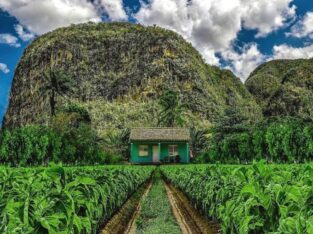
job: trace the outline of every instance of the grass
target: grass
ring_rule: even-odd
[[[160,177],[160,175],[157,171],[153,179],[153,184],[150,191],[146,197],[141,203],[141,211],[139,216],[136,221],[137,230],[136,231],[137,234],[180,234],[181,231],[172,212],[170,203],[167,196],[164,184]]]

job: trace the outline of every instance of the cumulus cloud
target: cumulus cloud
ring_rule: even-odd
[[[14,36],[10,34],[4,33],[6,34],[0,34],[0,43],[9,45],[10,46],[15,47],[17,48],[21,46],[19,42],[18,44],[18,38],[17,38]]]
[[[229,1],[225,0],[217,1],[209,1],[195,0],[191,1],[183,0],[153,0],[147,4],[143,3],[140,9],[135,16],[136,19],[143,24],[150,25],[156,24],[175,31],[181,34],[184,38],[193,43],[202,54],[207,61],[216,64],[219,62],[214,52],[216,52],[228,46],[232,40],[236,38],[237,33],[241,28],[241,20],[239,14],[232,14],[240,10],[237,0]]]
[[[302,20],[301,20],[294,25],[291,29],[291,32],[286,34],[288,35],[286,36],[291,36],[299,38],[308,37],[312,39],[313,39],[313,12],[310,12],[306,13]]]
[[[227,67],[235,73],[235,75],[239,76],[243,82],[244,82],[251,72],[266,59],[266,56],[261,53],[255,43],[251,43],[251,44],[246,45],[241,49],[240,53],[233,50],[234,49],[227,50],[222,53],[223,56],[230,65]]]
[[[6,64],[2,63],[0,63],[0,71],[6,74],[10,72],[10,71],[7,66]]]
[[[175,31],[183,35],[185,39],[189,40],[202,54],[208,63],[218,64],[218,58],[214,55],[218,52],[222,52],[231,48],[233,42],[237,37],[238,32],[244,27],[250,29],[255,29],[258,31],[257,36],[263,36],[283,26],[288,19],[293,18],[295,14],[295,6],[291,5],[292,0],[274,0],[270,1],[266,0],[230,0],[209,0],[205,1],[201,0],[152,0],[147,3],[143,3],[140,9],[134,16],[139,22],[148,25],[156,24]]]
[[[102,7],[106,13],[112,21],[125,20],[129,19],[128,18],[128,17],[123,6],[123,0],[98,0],[96,4]]]
[[[73,23],[80,23],[90,21],[101,21],[96,8],[90,1],[84,0],[33,0],[0,0],[0,8],[6,11],[11,15],[17,18],[21,24],[27,28],[31,32],[37,34],[42,34],[52,30],[56,28],[69,25]]]
[[[258,0],[254,1],[248,0],[241,0],[243,9],[242,10],[243,14],[242,16],[244,27],[248,29],[257,29],[258,31],[256,37],[261,37],[265,36],[271,32],[283,27],[287,20],[295,18],[296,12],[296,6],[289,4],[294,0],[270,0],[272,1],[264,0]]]
[[[11,15],[17,18],[21,25],[22,25],[31,33],[40,35],[60,27],[67,26],[71,24],[83,23],[89,21],[96,22],[100,22],[103,13],[109,17],[109,20],[115,21],[120,20],[127,20],[128,17],[123,6],[123,0],[96,0],[92,1],[88,0],[14,0],[0,0],[0,8],[6,11]],[[25,40],[31,37],[31,34],[21,34],[24,36]],[[18,30],[21,30],[20,26]]]
[[[31,33],[26,32],[23,27],[22,25],[18,24],[14,26],[16,32],[20,38],[24,41],[28,41],[34,38],[35,35]]]
[[[313,44],[303,47],[293,47],[286,44],[281,44],[283,45],[275,45],[273,49],[273,55],[272,59],[289,59],[308,58],[312,58],[313,56]]]
[[[240,50],[234,50],[234,45],[238,34],[243,28],[257,30],[256,37],[262,37],[288,24],[295,16],[296,7],[292,4],[293,0],[185,0],[148,0],[148,2],[142,0],[140,10],[132,16],[139,22],[146,25],[156,24],[177,32],[196,47],[209,64],[222,65],[217,54],[221,55],[222,59],[228,62],[230,70],[231,68],[243,81],[253,69],[268,58],[260,52],[256,44],[252,43],[245,46]],[[69,25],[73,23],[81,23],[91,21],[100,22],[104,14],[112,21],[128,20],[128,16],[123,5],[123,0],[9,0],[0,0],[0,8],[17,18],[19,22],[15,29],[20,38],[25,41],[33,39],[34,34],[39,35],[60,27]],[[292,58],[300,56],[310,56],[311,46],[300,48],[295,48],[283,45],[273,47],[273,58]],[[313,15],[308,13],[301,21],[292,27],[292,35],[296,37],[302,37],[306,35],[312,36]],[[11,35],[11,38],[2,39],[0,35],[0,43],[11,41],[9,45],[16,47],[20,46],[17,38]]]

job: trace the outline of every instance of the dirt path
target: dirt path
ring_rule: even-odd
[[[150,189],[152,184],[151,180],[144,185],[133,195],[128,199],[122,207],[106,224],[99,232],[99,234],[123,234],[130,233],[134,234],[134,221],[140,209],[140,202],[143,196],[146,196]]]
[[[168,197],[172,206],[173,212],[179,224],[183,234],[215,234],[220,233],[218,224],[212,222],[208,222],[203,216],[201,216],[197,210],[195,210],[189,201],[184,194],[169,183],[165,183]]]
[[[138,204],[132,218],[129,223],[125,231],[124,230],[124,234],[135,234],[136,232],[136,224],[135,222],[137,217],[139,216],[141,208],[141,200],[145,198],[149,192],[152,186],[152,182],[151,180],[148,186],[143,195],[138,202]]]
[[[146,197],[141,200],[141,208],[140,212],[137,217],[135,222],[136,226],[135,233],[138,234],[181,234],[181,230],[179,225],[172,211],[172,208],[166,192],[165,183],[161,176],[157,170],[153,178],[153,183],[151,188],[149,192]]]
[[[165,186],[165,192],[163,192],[162,198],[158,195],[156,196],[160,199],[168,199],[174,216],[178,224],[182,234],[216,234],[220,233],[219,229],[219,225],[213,222],[209,222],[195,209],[187,198],[182,192],[166,181],[162,181],[163,186]],[[136,220],[141,216],[141,203],[148,195],[153,185],[153,179],[152,179],[144,185],[131,197],[103,228],[98,234],[134,234],[139,231],[136,229]],[[158,211],[157,217],[161,216],[165,215]]]

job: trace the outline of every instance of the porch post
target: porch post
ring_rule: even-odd
[[[159,161],[161,161],[161,143],[158,143],[158,153]]]
[[[186,151],[187,155],[187,163],[191,162],[190,161],[189,150],[189,143],[186,143],[186,149],[187,153]]]
[[[130,161],[133,162],[133,143],[130,144],[131,148],[130,146],[131,149],[130,150]]]

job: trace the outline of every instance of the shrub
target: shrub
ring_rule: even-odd
[[[60,127],[56,129],[46,126],[31,125],[9,130],[5,130],[1,133],[0,142],[0,163],[3,164],[15,166],[38,165],[45,165],[51,162],[59,162],[70,165],[88,165],[108,163],[116,163],[122,160],[121,158],[105,151],[99,142],[99,139],[95,131],[87,124],[81,123],[77,128],[69,127]]]
[[[244,124],[240,131],[237,131],[228,126],[227,130],[215,128],[212,136],[209,142],[209,149],[196,159],[196,162],[206,162],[239,163],[248,163],[257,160],[264,159],[269,162],[290,163],[297,162],[299,163],[313,160],[313,146],[312,142],[313,136],[313,123],[305,121],[301,119],[287,117],[285,118],[274,118],[257,124],[251,125]]]

